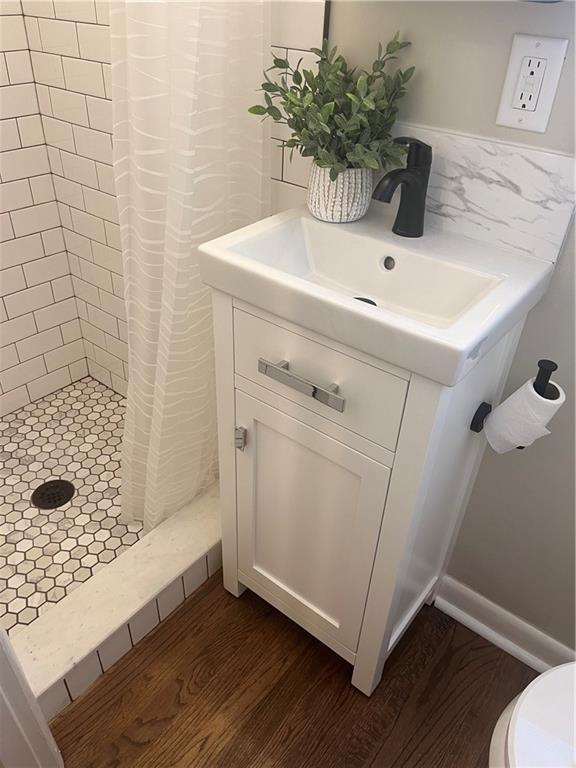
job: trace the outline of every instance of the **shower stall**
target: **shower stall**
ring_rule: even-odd
[[[128,331],[119,211],[113,167],[110,3],[106,0],[4,0],[0,5],[0,632],[5,631],[47,718],[53,716],[170,612],[220,566],[217,486],[162,525],[162,516],[146,527],[134,514],[123,514],[120,495],[128,374]],[[129,433],[132,445],[138,442],[137,429]]]
[[[112,120],[110,84],[110,44],[107,3],[3,3],[0,30],[2,76],[0,170],[1,187],[0,314],[0,625],[12,635],[32,623],[139,539],[143,525],[120,522],[120,460],[128,359],[118,216],[112,169]]]
[[[210,293],[200,281],[194,246],[205,240],[305,200],[309,162],[285,149],[281,136],[268,137],[249,112],[271,45],[274,54],[309,66],[325,31],[325,3],[202,2],[111,3],[107,0],[1,0],[0,15],[0,634],[5,631],[46,717],[53,716],[77,696],[219,568],[221,560]]]

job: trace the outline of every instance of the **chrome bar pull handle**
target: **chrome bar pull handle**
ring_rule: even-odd
[[[258,372],[303,394],[310,397],[339,412],[343,412],[345,407],[345,398],[339,394],[339,388],[337,384],[331,384],[324,387],[316,384],[290,371],[288,361],[284,360],[277,363],[273,363],[262,358],[258,359]]]

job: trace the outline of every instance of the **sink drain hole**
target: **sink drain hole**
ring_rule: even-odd
[[[73,498],[75,491],[75,487],[71,482],[64,480],[57,479],[48,481],[44,483],[34,490],[31,499],[32,504],[39,509],[55,509],[65,504]]]
[[[393,269],[394,269],[396,263],[394,258],[389,256],[385,257],[382,261],[382,265],[385,269],[389,271]]]
[[[356,296],[355,299],[374,306],[377,306],[376,302],[369,298]]]

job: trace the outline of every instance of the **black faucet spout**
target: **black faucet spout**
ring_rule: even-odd
[[[385,175],[377,186],[374,192],[373,198],[383,202],[391,202],[394,193],[399,186],[403,184],[410,184],[412,180],[412,176],[407,169],[400,168],[392,171]]]

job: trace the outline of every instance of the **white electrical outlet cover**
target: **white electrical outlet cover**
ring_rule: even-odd
[[[496,124],[542,133],[546,131],[568,45],[568,39],[545,37],[539,37],[523,34],[515,34],[513,40],[506,78],[504,84]],[[536,60],[545,61],[544,75],[537,84],[538,88],[536,109],[529,109],[521,106],[523,102],[519,98],[518,87],[525,75],[524,71],[527,57],[535,57]]]

